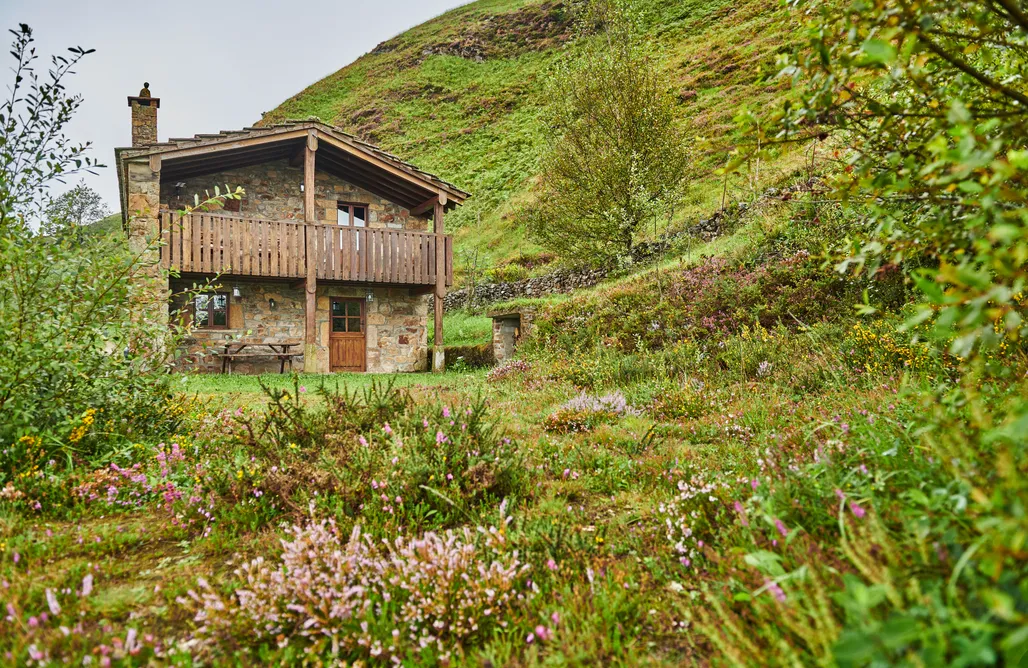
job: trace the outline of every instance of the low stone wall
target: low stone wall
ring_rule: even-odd
[[[595,285],[608,275],[608,271],[600,269],[590,269],[568,270],[564,269],[542,276],[509,283],[490,283],[476,286],[474,294],[474,305],[480,305],[527,297],[536,297],[548,294],[566,293],[578,289]],[[448,293],[444,299],[444,310],[451,310],[468,306],[468,288],[463,288]]]

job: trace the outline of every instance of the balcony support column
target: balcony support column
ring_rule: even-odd
[[[305,243],[305,325],[304,348],[304,370],[307,374],[320,372],[317,356],[317,318],[316,311],[317,301],[316,297],[317,285],[316,266],[317,250],[315,246],[315,235],[311,233],[311,228],[304,225]],[[315,199],[315,154],[318,144],[316,131],[312,129],[309,133],[304,153],[304,221],[308,224],[316,222]]]
[[[434,232],[436,236],[436,275],[434,297],[434,327],[433,372],[440,373],[445,372],[445,356],[443,326],[443,318],[444,300],[446,293],[445,241],[444,236],[444,209],[446,202],[445,195],[440,194],[434,205]]]

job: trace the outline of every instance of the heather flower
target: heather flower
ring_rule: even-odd
[[[90,595],[93,589],[93,574],[87,574],[82,581],[82,587],[81,596],[86,597]]]
[[[386,435],[390,435],[394,432],[393,431],[389,423],[385,422],[383,427],[383,431]]]
[[[446,418],[450,418],[451,416],[450,410],[449,407],[443,407],[442,412],[443,417]]]
[[[789,532],[787,528],[784,524],[780,519],[776,518],[774,521],[775,526],[779,533],[783,537],[787,537]]]
[[[52,614],[56,615],[60,614],[61,609],[56,597],[52,589],[46,588],[45,593],[48,606]]]
[[[774,580],[767,580],[765,584],[766,589],[770,592],[775,599],[781,603],[786,602],[786,595],[780,586]]]
[[[855,502],[852,502],[849,504],[851,512],[853,512],[854,516],[860,519],[864,517],[866,513],[865,509]]]
[[[275,639],[282,635],[311,643],[327,639],[335,655],[364,655],[384,664],[430,649],[444,654],[493,624],[507,625],[503,618],[524,596],[526,565],[519,560],[517,551],[506,548],[506,532],[493,527],[440,534],[429,532],[418,538],[399,536],[391,541],[374,541],[355,527],[348,541],[343,541],[331,519],[290,528],[279,562],[273,564],[259,558],[244,564],[236,572],[242,583],[230,599],[224,599],[205,581],[198,579],[199,592],[189,591],[189,598],[179,600],[194,607],[199,636],[212,643],[241,629],[252,629],[260,638]],[[388,601],[398,629],[376,631],[363,621],[366,611],[378,609]]]
[[[442,431],[437,431],[436,438],[436,443],[441,444],[446,442],[450,439],[444,435]]]

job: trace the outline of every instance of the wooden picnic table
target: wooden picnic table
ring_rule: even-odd
[[[222,357],[222,373],[231,374],[233,360],[241,358],[272,357],[278,358],[280,362],[280,373],[284,373],[285,366],[287,359],[292,370],[293,358],[303,353],[290,350],[303,344],[299,341],[266,341],[262,342],[246,341],[228,342],[224,347],[224,351],[218,354]],[[257,350],[262,347],[268,349],[267,351]],[[251,352],[243,352],[249,348]]]

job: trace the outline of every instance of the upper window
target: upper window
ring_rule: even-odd
[[[200,329],[226,329],[228,325],[228,314],[229,294],[202,294],[196,296],[193,302],[193,326]]]
[[[337,222],[341,225],[356,227],[366,227],[368,206],[364,204],[337,202]]]

